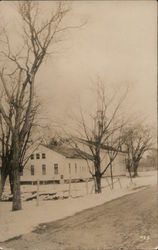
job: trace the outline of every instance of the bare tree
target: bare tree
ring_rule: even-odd
[[[152,139],[152,135],[150,129],[139,124],[140,125],[135,125],[124,130],[124,142],[126,153],[127,151],[125,162],[126,160],[126,166],[131,177],[131,172],[133,172],[133,177],[139,176],[137,172],[139,167],[139,163],[143,155],[146,151],[150,150],[153,144]]]
[[[26,147],[24,147],[29,139],[29,132],[32,121],[34,102],[34,93],[35,77],[41,65],[45,58],[49,53],[49,46],[61,41],[61,34],[69,27],[63,27],[63,19],[70,10],[62,2],[58,2],[56,7],[52,11],[50,17],[41,20],[38,3],[31,1],[23,1],[18,3],[18,12],[22,20],[23,25],[22,30],[22,39],[18,45],[14,52],[11,46],[11,42],[7,31],[3,28],[3,49],[0,53],[0,55],[3,60],[4,64],[1,65],[0,76],[1,82],[5,96],[5,98],[1,98],[0,103],[0,110],[1,118],[10,132],[11,130],[11,139],[12,151],[11,164],[13,180],[13,204],[12,209],[17,210],[21,209],[20,184],[20,174],[21,158],[24,153]],[[10,120],[8,110],[11,106],[13,107],[12,116]]]
[[[79,127],[77,132],[78,136],[72,136],[73,141],[75,146],[80,149],[85,151],[91,155],[91,159],[93,162],[94,169],[89,169],[91,174],[94,179],[95,183],[95,192],[100,194],[101,190],[101,179],[107,170],[111,166],[112,168],[112,163],[118,154],[121,148],[122,141],[119,132],[122,128],[124,123],[121,119],[117,117],[119,113],[120,107],[127,93],[124,93],[118,101],[116,101],[116,92],[111,96],[105,96],[105,90],[104,84],[100,82],[97,88],[97,95],[98,99],[97,101],[98,105],[97,110],[94,115],[90,115],[90,123],[86,118],[81,110],[81,118],[78,122]],[[104,159],[106,152],[108,152],[109,158],[108,162]]]
[[[12,131],[8,127],[5,122],[2,116],[2,114],[0,114],[0,148],[1,148],[0,152],[0,156],[2,164],[1,170],[0,191],[0,199],[2,194],[7,177],[9,176],[10,186],[11,192],[13,195],[13,183],[12,164],[11,166],[12,160],[12,156],[14,144],[13,145],[12,136],[13,136]],[[37,113],[39,106],[39,104],[33,107],[31,112],[30,121],[30,125],[28,129],[21,148],[19,155],[19,169],[20,173],[22,172],[29,158],[30,154],[30,152],[28,156],[28,151],[31,152],[36,145],[40,143],[42,139],[42,137],[38,135],[39,136],[35,136],[35,132],[34,134],[33,131],[36,126],[36,130],[38,125],[35,118],[37,118]],[[11,123],[12,123],[13,115],[14,108],[10,102],[9,112],[9,116],[8,116]]]
[[[10,168],[10,164],[12,157],[12,145],[10,144],[11,140],[11,133],[10,128],[7,129],[2,118],[2,116],[0,113],[0,128],[1,126],[0,133],[0,142],[1,148],[0,152],[1,164],[2,164],[1,168],[1,172],[0,189],[0,200],[1,198],[1,197],[4,187],[8,174],[9,176]],[[10,109],[10,113],[9,117],[11,117],[11,111]]]

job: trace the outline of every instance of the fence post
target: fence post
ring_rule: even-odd
[[[71,176],[69,176],[69,199],[71,195]]]
[[[37,181],[37,194],[36,205],[39,206],[39,190],[40,182],[38,178]]]
[[[122,187],[121,182],[119,177],[118,178],[119,183],[121,189]]]
[[[111,186],[107,177],[105,176],[107,182],[110,189],[111,190],[112,190]]]
[[[111,189],[115,188],[114,187],[113,174],[112,163],[110,161],[110,168],[111,182]]]
[[[86,193],[88,196],[88,178],[86,178],[86,183],[85,181],[86,187]]]

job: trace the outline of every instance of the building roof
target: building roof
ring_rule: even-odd
[[[108,145],[103,145],[102,143],[101,148],[102,150],[109,151],[116,151],[120,153],[128,153],[126,151],[121,149],[117,149],[113,147]],[[78,141],[79,142],[84,144],[88,146],[94,146],[95,144],[95,142],[93,141],[89,141],[84,139],[76,138]]]
[[[54,151],[62,155],[67,158],[78,159],[87,159],[92,161],[93,159],[93,157],[89,154],[77,148],[72,148],[64,145],[60,146],[48,145],[42,145],[49,149]]]

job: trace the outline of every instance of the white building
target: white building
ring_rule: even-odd
[[[37,179],[44,183],[55,183],[68,182],[71,178],[71,181],[77,181],[84,180],[87,178],[92,178],[92,177],[89,171],[89,166],[92,171],[93,167],[92,157],[87,153],[63,146],[61,147],[55,146],[51,148],[44,145],[40,145],[31,155],[29,160],[26,165],[21,176],[21,183],[23,184],[36,183]],[[113,166],[113,176],[121,175],[125,175],[126,171],[124,160],[124,154],[120,152],[112,164]],[[101,168],[103,169],[109,161],[107,152],[104,150],[102,150],[102,161]],[[106,176],[110,175],[110,168],[106,172]],[[87,161],[82,157],[84,153],[85,158],[89,159],[87,165]]]
[[[90,172],[89,174],[88,166],[86,160],[82,159],[80,155],[76,153],[77,152],[73,149],[64,147],[54,147],[50,149],[50,148],[43,145],[40,145],[31,155],[29,160],[26,165],[21,176],[21,183],[25,184],[35,182],[38,180],[48,183],[67,181],[70,179],[74,181],[77,180],[82,180],[90,177]],[[89,156],[90,155],[84,153],[88,158]]]

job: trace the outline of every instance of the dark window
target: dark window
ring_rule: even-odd
[[[56,174],[57,176],[58,172],[58,164],[54,164],[54,174]]]
[[[42,167],[42,175],[46,175],[46,165],[43,164]]]
[[[35,174],[34,165],[31,165],[31,175],[34,175]]]
[[[77,163],[75,163],[75,172],[77,175]]]
[[[65,178],[63,177],[65,176],[61,175],[61,179]]]
[[[44,153],[42,153],[42,159],[45,159],[46,158],[46,154]]]
[[[34,158],[34,154],[31,154],[30,159],[33,160]]]
[[[36,155],[36,159],[40,159],[40,154],[38,152]]]

